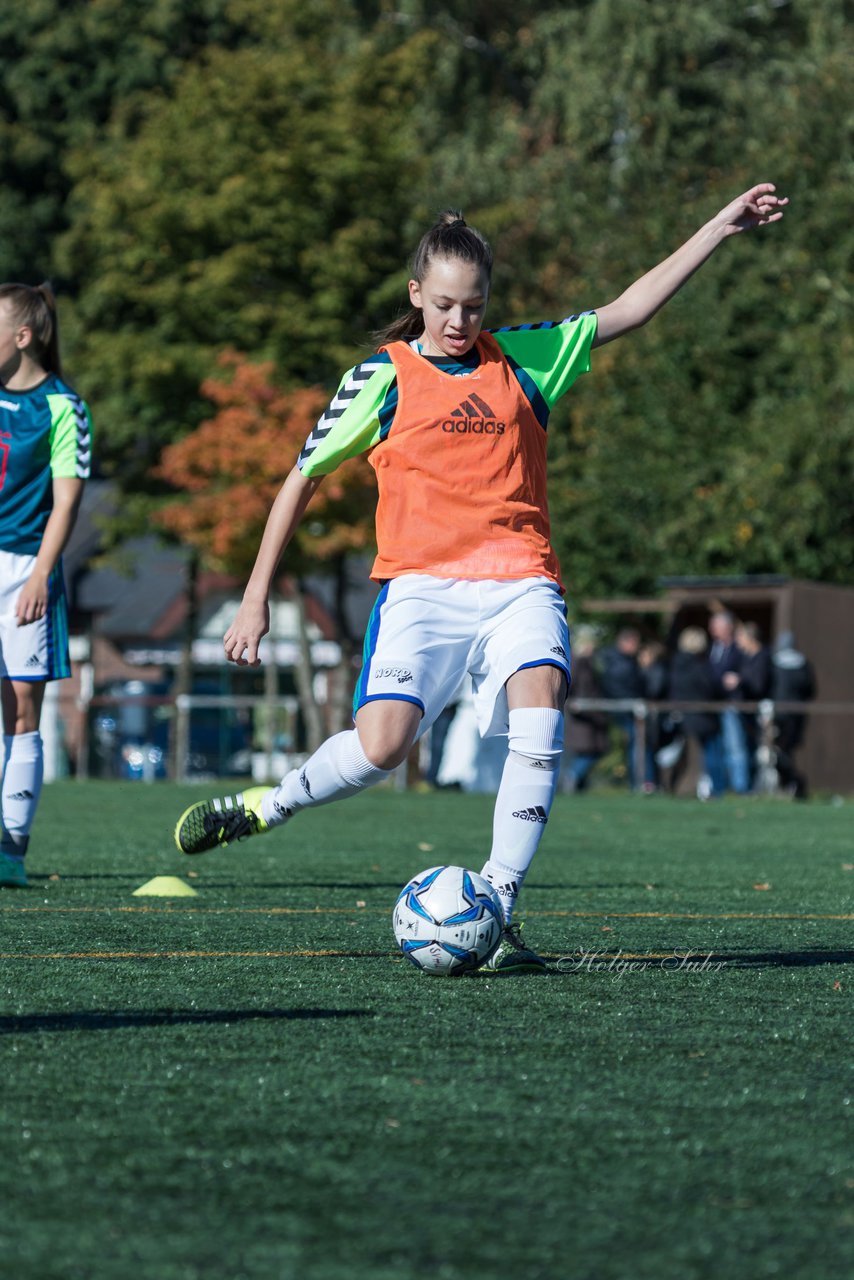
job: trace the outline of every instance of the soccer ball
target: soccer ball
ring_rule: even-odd
[[[424,871],[417,875],[403,888],[394,907],[393,926],[395,937],[404,956],[425,973],[447,976],[471,972],[489,959],[498,946],[504,923],[503,909],[498,893],[482,876],[458,866],[438,866]]]

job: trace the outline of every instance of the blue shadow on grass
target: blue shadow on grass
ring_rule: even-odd
[[[344,1010],[309,1008],[305,1009],[237,1010],[172,1010],[159,1012],[131,1011],[83,1011],[63,1013],[8,1015],[0,1016],[0,1034],[9,1034],[35,1032],[92,1031],[111,1030],[132,1027],[158,1027],[185,1024],[229,1024],[250,1021],[275,1021],[355,1018],[374,1017],[373,1012],[366,1010]]]
[[[642,953],[627,955],[607,948],[600,951],[572,952],[557,959],[557,976],[568,975],[583,977],[585,973],[619,972],[621,961],[626,972],[662,969],[672,974],[690,977],[696,974],[717,973],[721,970],[810,967],[826,965],[834,966],[854,964],[854,949],[836,949],[801,951],[743,951],[737,952],[711,951],[676,945],[669,953],[659,953],[647,956]],[[556,971],[550,968],[547,974],[537,976],[552,976]],[[513,977],[518,975],[506,974],[493,976]]]
[[[854,950],[846,949],[817,949],[808,951],[713,953],[712,959],[721,962],[729,968],[800,967],[806,967],[824,965],[841,965],[854,963]]]

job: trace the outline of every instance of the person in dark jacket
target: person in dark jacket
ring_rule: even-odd
[[[651,640],[644,643],[639,650],[638,657],[644,688],[644,697],[651,701],[666,700],[669,677],[666,649],[662,643],[656,640]],[[670,717],[651,710],[645,721],[645,771],[643,790],[649,794],[658,788],[659,780],[655,754],[673,737],[670,731]]]
[[[728,701],[739,700],[739,686],[741,654],[735,641],[736,621],[731,613],[717,608],[710,617],[708,627],[711,644],[709,659],[718,687],[718,695]],[[747,741],[740,713],[734,707],[724,707],[721,717],[721,729],[727,781],[737,795],[749,792],[750,784]]]
[[[614,645],[602,650],[600,657],[600,679],[602,696],[611,699],[643,699],[645,692],[643,678],[638,659],[641,639],[640,634],[635,628],[627,627],[618,632]],[[624,737],[626,774],[630,788],[634,789],[639,782],[635,762],[635,720],[632,711],[617,711],[612,714],[613,722],[618,725]]]
[[[591,770],[606,752],[608,745],[608,717],[601,711],[570,709],[566,726],[566,746],[572,757],[567,773],[568,791],[575,792],[586,790]],[[572,651],[572,680],[570,698],[596,699],[603,696],[593,660],[595,649],[595,635],[585,628],[578,628],[574,636]]]
[[[738,625],[736,632],[736,643],[740,654],[737,693],[741,700],[758,702],[768,697],[771,685],[771,652],[762,642],[760,630],[756,622],[748,621]],[[749,779],[752,790],[755,780],[757,753],[760,737],[758,713],[747,711],[740,713],[747,743]]]
[[[720,698],[720,688],[708,658],[708,643],[706,634],[700,627],[688,627],[680,633],[677,642],[677,651],[671,662],[668,696],[671,700],[689,702],[712,702]],[[698,788],[698,795],[716,797],[722,795],[726,788],[726,782],[720,716],[713,711],[686,711],[681,713],[681,728],[686,737],[696,739],[701,747],[708,784],[707,789]]]
[[[774,702],[787,701],[808,701],[814,698],[816,692],[814,670],[806,658],[796,647],[792,632],[783,632],[777,638],[771,660],[771,697]],[[790,790],[795,799],[806,799],[808,791],[807,778],[796,768],[793,757],[795,751],[803,742],[807,718],[802,712],[784,712],[775,714],[775,735],[776,767],[781,786]]]

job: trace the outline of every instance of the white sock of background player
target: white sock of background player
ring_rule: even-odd
[[[564,713],[550,708],[519,708],[509,712],[509,748],[495,805],[492,849],[481,873],[494,887],[501,897],[506,922],[510,923],[518,894],[544,832],[556,790],[563,745]]]
[[[39,731],[14,735],[4,735],[4,763],[2,789],[2,817],[4,833],[3,840],[4,852],[22,858],[26,852],[30,831],[40,796],[44,770],[42,737]]]
[[[325,741],[301,768],[290,771],[278,786],[263,797],[261,804],[262,817],[271,826],[279,824],[302,809],[325,804],[359,792],[389,776],[389,771],[378,768],[366,757],[356,729],[337,734]]]

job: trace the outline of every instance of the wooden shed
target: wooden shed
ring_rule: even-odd
[[[646,599],[584,600],[584,612],[616,614],[636,621],[638,626],[668,641],[688,625],[706,626],[711,612],[722,607],[741,620],[757,622],[765,642],[772,646],[782,633],[792,632],[797,646],[811,662],[816,676],[816,703],[854,703],[854,588],[792,579],[774,575],[720,577],[662,577],[659,581],[662,595]],[[854,793],[854,713],[815,712],[809,719],[805,742],[799,753],[799,764],[814,789],[844,793]]]

